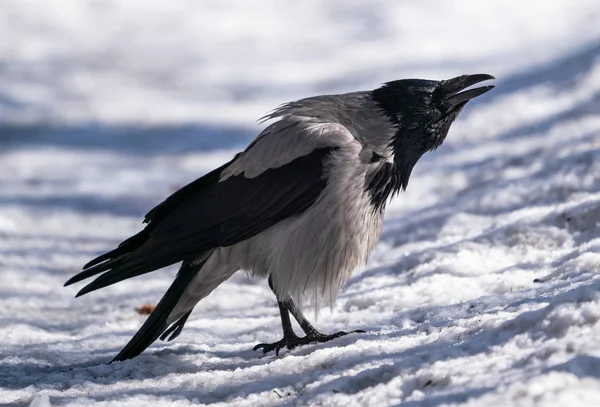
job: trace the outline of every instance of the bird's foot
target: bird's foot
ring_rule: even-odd
[[[256,345],[253,350],[257,350],[262,349],[264,354],[274,350],[276,355],[278,356],[281,349],[286,348],[291,350],[299,346],[306,345],[312,343],[322,343],[353,333],[363,333],[366,331],[360,330],[356,330],[348,332],[342,331],[329,335],[323,334],[317,331],[303,337],[299,337],[294,334],[285,336],[284,338],[277,342],[269,344],[263,343]]]
[[[297,346],[296,342],[301,339],[303,339],[292,333],[291,334],[287,334],[279,341],[272,343],[261,343],[257,345],[253,348],[254,351],[262,349],[265,354],[271,351],[275,351],[275,354],[278,356],[281,349],[284,348],[292,349]]]

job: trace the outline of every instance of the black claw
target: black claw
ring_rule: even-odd
[[[261,348],[267,348],[265,347],[269,344],[260,343],[262,344],[259,344],[254,347],[253,346],[253,351],[256,351]],[[266,354],[266,350],[263,349],[263,350]]]
[[[253,351],[258,351],[256,350],[262,349],[264,354],[265,354],[271,351],[275,351],[276,356],[279,356],[279,353],[282,348],[287,346],[289,350],[290,349],[293,349],[288,346],[288,341],[293,339],[286,340],[285,338],[277,342],[269,344],[267,343],[263,343],[256,345],[253,349]]]

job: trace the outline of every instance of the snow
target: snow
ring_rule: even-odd
[[[51,407],[51,404],[49,400],[49,396],[46,394],[37,394],[39,395],[35,395],[33,400],[29,407]]]
[[[456,2],[334,1],[118,1],[66,0],[51,2],[4,0],[0,12],[0,244],[0,403],[9,405],[64,406],[226,405],[231,406],[435,406],[600,406],[600,114],[600,12],[595,1],[466,1]],[[251,351],[256,343],[280,339],[278,310],[266,283],[238,274],[198,305],[181,336],[171,343],[158,342],[134,360],[106,365],[144,321],[134,309],[158,301],[170,283],[176,268],[159,271],[74,300],[78,287],[61,287],[84,263],[139,230],[144,213],[174,190],[230,158],[261,130],[255,120],[282,102],[314,94],[373,88],[383,81],[406,77],[441,78],[482,71],[497,76],[496,89],[470,104],[452,128],[445,145],[418,163],[406,192],[389,204],[383,238],[362,273],[355,274],[333,309],[322,310],[315,324],[323,331],[363,329],[367,332],[270,356]]]

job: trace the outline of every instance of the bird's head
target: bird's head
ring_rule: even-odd
[[[392,124],[397,129],[391,144],[394,154],[394,163],[399,176],[400,187],[406,188],[412,168],[424,153],[435,149],[442,144],[452,124],[468,101],[492,89],[493,85],[477,87],[471,87],[481,82],[494,79],[492,75],[483,74],[457,76],[451,79],[438,81],[432,80],[410,79],[388,82],[379,88],[373,91],[372,97],[378,104],[383,114]]]

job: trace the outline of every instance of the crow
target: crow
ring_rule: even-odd
[[[240,269],[255,277],[266,278],[277,299],[284,336],[279,342],[258,344],[254,349],[269,352],[315,342],[325,342],[349,333],[342,331],[330,335],[319,332],[300,311],[304,303],[319,308],[332,303],[354,270],[365,262],[380,238],[385,207],[390,198],[407,187],[412,170],[419,159],[442,144],[452,124],[468,101],[492,89],[494,85],[472,86],[495,78],[485,73],[440,80],[405,79],[388,82],[374,90],[311,97],[284,104],[262,119],[272,122],[240,153],[228,162],[175,192],[145,216],[146,227],[113,250],[94,259],[64,285],[69,285],[99,274],[97,278],[80,290],[77,296],[177,263],[181,266],[172,284],[140,329],[112,361],[120,361],[136,357],[158,338],[171,340],[179,336],[195,305]],[[306,335],[298,337],[291,326],[290,313]]]

